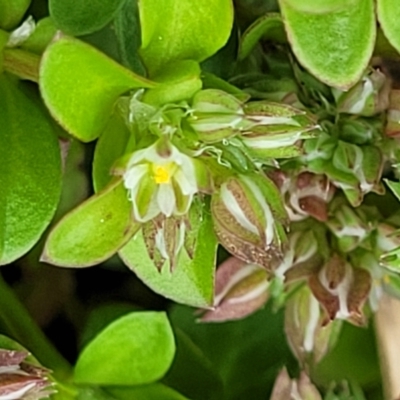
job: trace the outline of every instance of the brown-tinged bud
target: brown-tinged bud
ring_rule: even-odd
[[[291,379],[287,372],[285,368],[283,368],[277,377],[274,385],[270,400],[323,400],[320,394],[316,388],[311,382],[309,378],[306,373],[302,371],[298,380]]]
[[[212,197],[211,208],[215,231],[221,244],[225,247],[234,255],[247,263],[261,265],[271,271],[282,259],[283,251],[283,246],[286,241],[286,237],[283,226],[286,222],[286,215],[279,192],[274,183],[264,176],[254,174],[252,175],[242,175],[230,178],[222,184],[220,188]]]
[[[309,279],[309,285],[314,295],[325,309],[330,319],[346,319],[357,325],[364,325],[365,319],[362,310],[363,305],[368,297],[371,287],[371,275],[364,269],[353,267],[343,259],[337,255],[333,255],[329,261],[323,266],[319,272],[311,275]]]
[[[51,372],[46,369],[29,363],[25,361],[29,354],[24,351],[20,351],[0,349],[0,400],[38,400],[48,398],[54,391],[46,376]]]
[[[259,266],[252,264],[248,264],[241,260],[235,257],[231,257],[221,264],[216,273],[216,278],[214,304],[214,308],[203,315],[201,319],[202,322],[221,322],[229,320],[241,319],[251,314],[263,306],[266,302],[268,298],[268,288],[269,284],[267,271]]]

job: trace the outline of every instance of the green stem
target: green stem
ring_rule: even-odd
[[[40,56],[20,49],[4,49],[3,56],[3,66],[4,70],[18,76],[19,78],[30,80],[34,82],[38,82],[39,76],[39,70]]]
[[[69,364],[46,337],[29,314],[11,289],[4,281],[0,274],[0,324],[5,327],[5,334],[10,336],[15,340],[25,347],[46,367],[54,370],[54,376],[58,379],[65,379],[69,377],[71,373],[71,368]]]

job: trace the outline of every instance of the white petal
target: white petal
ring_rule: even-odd
[[[123,176],[124,184],[125,188],[129,189],[129,190],[134,193],[130,193],[132,194],[136,193],[140,181],[143,177],[144,175],[148,173],[149,169],[149,165],[147,164],[139,164],[141,165],[137,165],[130,168],[125,172]]]
[[[183,195],[191,195],[197,192],[198,191],[197,187],[197,183],[194,175],[191,176],[186,173],[183,169],[179,169],[174,173],[174,178],[177,184],[178,184]]]
[[[22,398],[24,397],[21,397],[27,393],[27,392],[36,386],[36,382],[32,382],[21,388],[11,393],[0,395],[0,400],[18,400]]]
[[[176,203],[175,194],[171,184],[160,184],[158,188],[157,196],[157,200],[158,206],[162,213],[168,217],[170,217],[174,211],[176,207]]]

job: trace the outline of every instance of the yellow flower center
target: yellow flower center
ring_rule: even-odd
[[[170,180],[176,169],[176,165],[174,162],[170,162],[163,165],[157,165],[153,164],[152,167],[153,178],[157,184],[161,184],[170,183]]]

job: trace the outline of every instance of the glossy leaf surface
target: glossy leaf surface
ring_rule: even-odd
[[[119,253],[122,259],[146,285],[156,292],[175,301],[197,307],[211,307],[213,300],[213,285],[214,279],[215,257],[217,242],[213,231],[211,219],[209,213],[204,213],[203,217],[198,216],[199,223],[191,228],[190,236],[197,239],[192,246],[193,258],[190,257],[186,249],[183,247],[175,268],[171,274],[168,263],[165,263],[160,273],[150,257],[147,250],[142,230],[130,240],[127,245],[122,248]]]
[[[139,385],[153,382],[162,377],[171,365],[175,351],[175,345],[173,333],[167,317],[164,312],[134,312],[117,319],[98,334],[85,348],[81,353],[75,368],[74,379],[76,383],[87,383],[103,385]]]
[[[133,223],[131,216],[131,204],[128,199],[126,191],[121,182],[117,181],[110,185],[101,192],[90,198],[68,214],[54,227],[47,240],[41,260],[55,265],[69,267],[85,267],[97,264],[112,256],[120,247],[124,245],[139,228],[138,224]]]
[[[113,399],[118,400],[133,400],[131,399],[140,400],[189,400],[179,393],[169,387],[164,385],[160,383],[152,383],[154,384],[143,385],[132,387],[123,387],[109,388],[107,392],[113,395]]]
[[[359,80],[368,64],[373,51],[376,31],[376,25],[374,11],[374,5],[372,0],[357,0],[350,3],[343,9],[317,14],[301,11],[293,5],[294,1],[281,0],[280,5],[289,41],[293,51],[301,64],[320,80],[331,86],[347,90]]]
[[[12,81],[3,74],[0,78],[0,192],[0,265],[7,264],[22,256],[36,243],[54,215],[61,191],[61,172],[60,151],[53,127],[44,110],[38,106],[31,93],[29,97]]]
[[[233,21],[233,8],[231,0],[215,0],[211,2],[206,0],[141,0],[139,4],[142,38],[141,55],[148,70],[153,73],[172,61],[188,59],[202,61],[212,55],[226,43],[229,37]]]
[[[124,2],[124,0],[82,0],[78,1],[70,0],[50,0],[49,3],[50,14],[54,21],[57,27],[65,33],[76,36],[92,33],[100,29],[112,20],[114,16]]]
[[[42,96],[53,117],[70,133],[85,142],[96,139],[104,129],[112,112],[113,105],[120,95],[134,88],[153,88],[155,84],[124,68],[94,48],[78,40],[67,37],[61,37],[49,46],[43,56],[40,68],[39,84]]]

